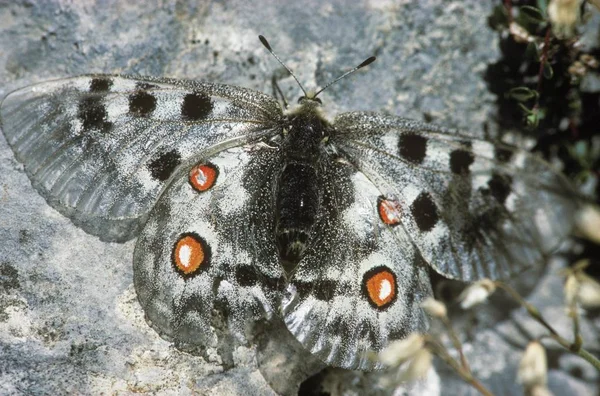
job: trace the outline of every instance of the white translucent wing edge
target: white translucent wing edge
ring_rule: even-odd
[[[106,240],[128,240],[134,235],[165,184],[152,179],[143,165],[159,154],[158,150],[177,149],[184,162],[205,149],[208,155],[221,149],[243,144],[253,139],[259,139],[272,132],[265,130],[281,116],[281,110],[275,100],[264,94],[242,88],[194,81],[103,75],[90,75],[41,83],[12,92],[3,101],[0,113],[3,131],[19,160],[25,164],[25,169],[34,186],[50,204],[87,231]],[[159,124],[150,120],[130,120],[123,115],[127,113],[126,95],[133,93],[140,83],[152,84],[153,94],[166,93],[164,108],[169,107],[169,94],[177,92],[196,92],[234,99],[238,109],[249,108],[248,115],[257,115],[256,119],[230,120],[229,124],[218,123],[210,134],[210,123],[168,121],[168,113],[156,112],[164,117]],[[93,150],[81,141],[82,137],[72,133],[77,116],[76,104],[93,79],[110,79],[112,84],[106,106],[108,116],[114,117],[114,130],[106,136],[94,136]],[[89,158],[94,150],[103,160]],[[54,101],[49,98],[59,93],[65,93]],[[182,137],[178,140],[172,137],[178,134]],[[117,106],[110,103],[123,102]]]

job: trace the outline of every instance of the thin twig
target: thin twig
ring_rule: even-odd
[[[444,346],[432,337],[427,337],[426,341],[430,351],[439,357],[443,361],[457,372],[457,373],[464,381],[472,386],[484,396],[494,396],[494,394],[490,391],[478,380],[474,377],[470,371],[465,368],[454,359],[450,355]]]
[[[576,337],[573,343],[570,342],[558,334],[556,330],[544,319],[538,309],[523,299],[516,291],[506,284],[497,280],[495,283],[498,288],[502,288],[504,290],[514,299],[518,302],[526,309],[530,316],[536,320],[550,332],[549,337],[553,339],[568,351],[581,357],[590,363],[600,372],[600,360],[582,347],[582,342],[581,337]]]
[[[453,344],[454,348],[458,351],[461,363],[464,369],[470,373],[471,371],[463,351],[462,344],[459,338],[450,321],[446,315],[440,319],[446,328],[449,334]]]
[[[504,5],[506,9],[508,18],[508,22],[509,26],[511,25],[513,21],[512,8],[512,1],[510,0],[504,0]]]

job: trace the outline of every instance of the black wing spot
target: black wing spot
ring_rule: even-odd
[[[132,115],[137,116],[147,116],[153,112],[156,108],[157,99],[152,95],[145,91],[137,91],[129,96],[129,111]]]
[[[514,153],[510,150],[506,148],[495,146],[495,158],[499,161],[504,163],[508,162],[511,158],[513,154]]]
[[[313,292],[315,298],[321,301],[328,301],[332,300],[335,295],[336,282],[332,280],[321,280]]]
[[[456,174],[465,174],[469,173],[469,169],[470,165],[474,162],[474,155],[470,152],[462,149],[458,149],[451,152],[450,157],[450,167],[452,172]]]
[[[203,93],[190,93],[185,96],[182,104],[181,113],[183,118],[194,121],[204,119],[209,115],[213,108],[213,103],[210,97]]]
[[[83,128],[86,132],[94,129],[106,132],[112,127],[112,123],[107,121],[107,112],[101,97],[95,96],[89,96],[81,99],[78,106],[78,117],[82,123]]]
[[[421,164],[425,158],[426,154],[427,139],[425,137],[412,133],[400,135],[398,144],[398,148],[401,156],[406,160],[414,164]]]
[[[429,193],[423,192],[414,200],[411,206],[411,212],[420,231],[425,232],[430,231],[435,226],[439,219],[438,210]]]
[[[93,78],[90,82],[89,92],[108,92],[112,86],[113,85],[113,81],[109,78],[104,77],[101,77],[97,78]]]
[[[511,192],[512,178],[507,175],[493,174],[492,178],[488,182],[488,186],[491,193],[500,204],[504,204],[506,199]]]
[[[251,287],[257,284],[259,280],[255,269],[250,266],[245,265],[236,267],[235,276],[236,280],[239,285],[243,287]]]
[[[181,156],[176,150],[172,150],[161,154],[147,165],[152,177],[157,180],[162,181],[167,180],[181,163]]]

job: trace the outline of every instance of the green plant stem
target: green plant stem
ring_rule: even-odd
[[[550,332],[549,337],[553,339],[568,351],[581,357],[590,363],[600,372],[600,360],[582,347],[581,337],[576,337],[573,343],[570,342],[558,334],[556,330],[550,326],[542,316],[538,309],[523,299],[518,292],[513,289],[509,286],[502,282],[496,281],[495,285],[505,291],[515,300],[525,308],[530,316],[536,320]],[[577,328],[577,334],[580,332]]]
[[[447,350],[443,345],[432,338],[428,336],[427,341],[427,345],[430,351],[436,355],[449,366],[456,371],[459,376],[467,383],[474,387],[478,392],[485,396],[494,396],[480,381],[476,379],[468,369],[464,367],[451,357]]]

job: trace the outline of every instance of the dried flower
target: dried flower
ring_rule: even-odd
[[[421,307],[431,316],[437,318],[443,318],[447,316],[447,309],[445,304],[431,297],[429,297],[421,303]]]
[[[458,298],[460,302],[461,308],[468,309],[483,302],[495,291],[496,287],[495,283],[489,279],[483,279],[479,281],[474,283],[461,292]]]
[[[384,349],[379,354],[379,361],[385,365],[391,367],[397,367],[408,360],[414,357],[420,349],[421,350],[424,346],[424,339],[421,334],[413,333],[404,339],[392,342]]]
[[[408,364],[408,366],[401,375],[400,378],[401,381],[409,381],[421,379],[425,377],[430,369],[432,365],[432,355],[430,351],[426,349],[421,349],[415,354]]]
[[[570,268],[564,271],[566,275],[565,290],[565,301],[568,307],[573,307],[577,304],[586,309],[594,309],[600,307],[600,283],[593,278],[587,275],[584,271],[589,265],[589,260],[584,259],[577,262]]]
[[[583,0],[552,0],[548,6],[548,15],[553,27],[553,31],[557,37],[561,37],[568,38],[572,36],[574,32],[576,23],[579,23],[580,17],[579,11],[581,2]]]
[[[581,77],[582,77],[587,73],[587,69],[583,63],[579,61],[575,61],[568,69],[568,73],[574,76]]]
[[[600,307],[600,284],[596,280],[582,272],[577,275],[579,283],[579,289],[577,295],[577,300],[582,307],[586,309],[594,309]]]
[[[581,233],[588,239],[596,243],[600,243],[600,210],[597,206],[593,205],[586,205],[580,210],[578,212],[576,216],[576,224],[579,231]]]
[[[568,307],[571,307],[576,304],[577,295],[579,290],[579,283],[574,273],[567,274],[567,276],[564,288],[565,298],[565,302]]]
[[[547,361],[545,349],[538,341],[531,341],[528,345],[520,362],[517,375],[519,384],[520,382],[526,389],[533,390],[533,388],[540,386],[545,388],[547,380]]]
[[[539,385],[529,389],[528,390],[527,395],[530,396],[553,396],[553,395],[546,386]]]
[[[599,67],[600,65],[599,61],[593,56],[588,54],[582,54],[580,57],[580,61],[588,67],[595,69]]]
[[[525,28],[515,22],[511,22],[509,27],[509,31],[515,41],[519,43],[526,43],[534,41],[534,39]]]

